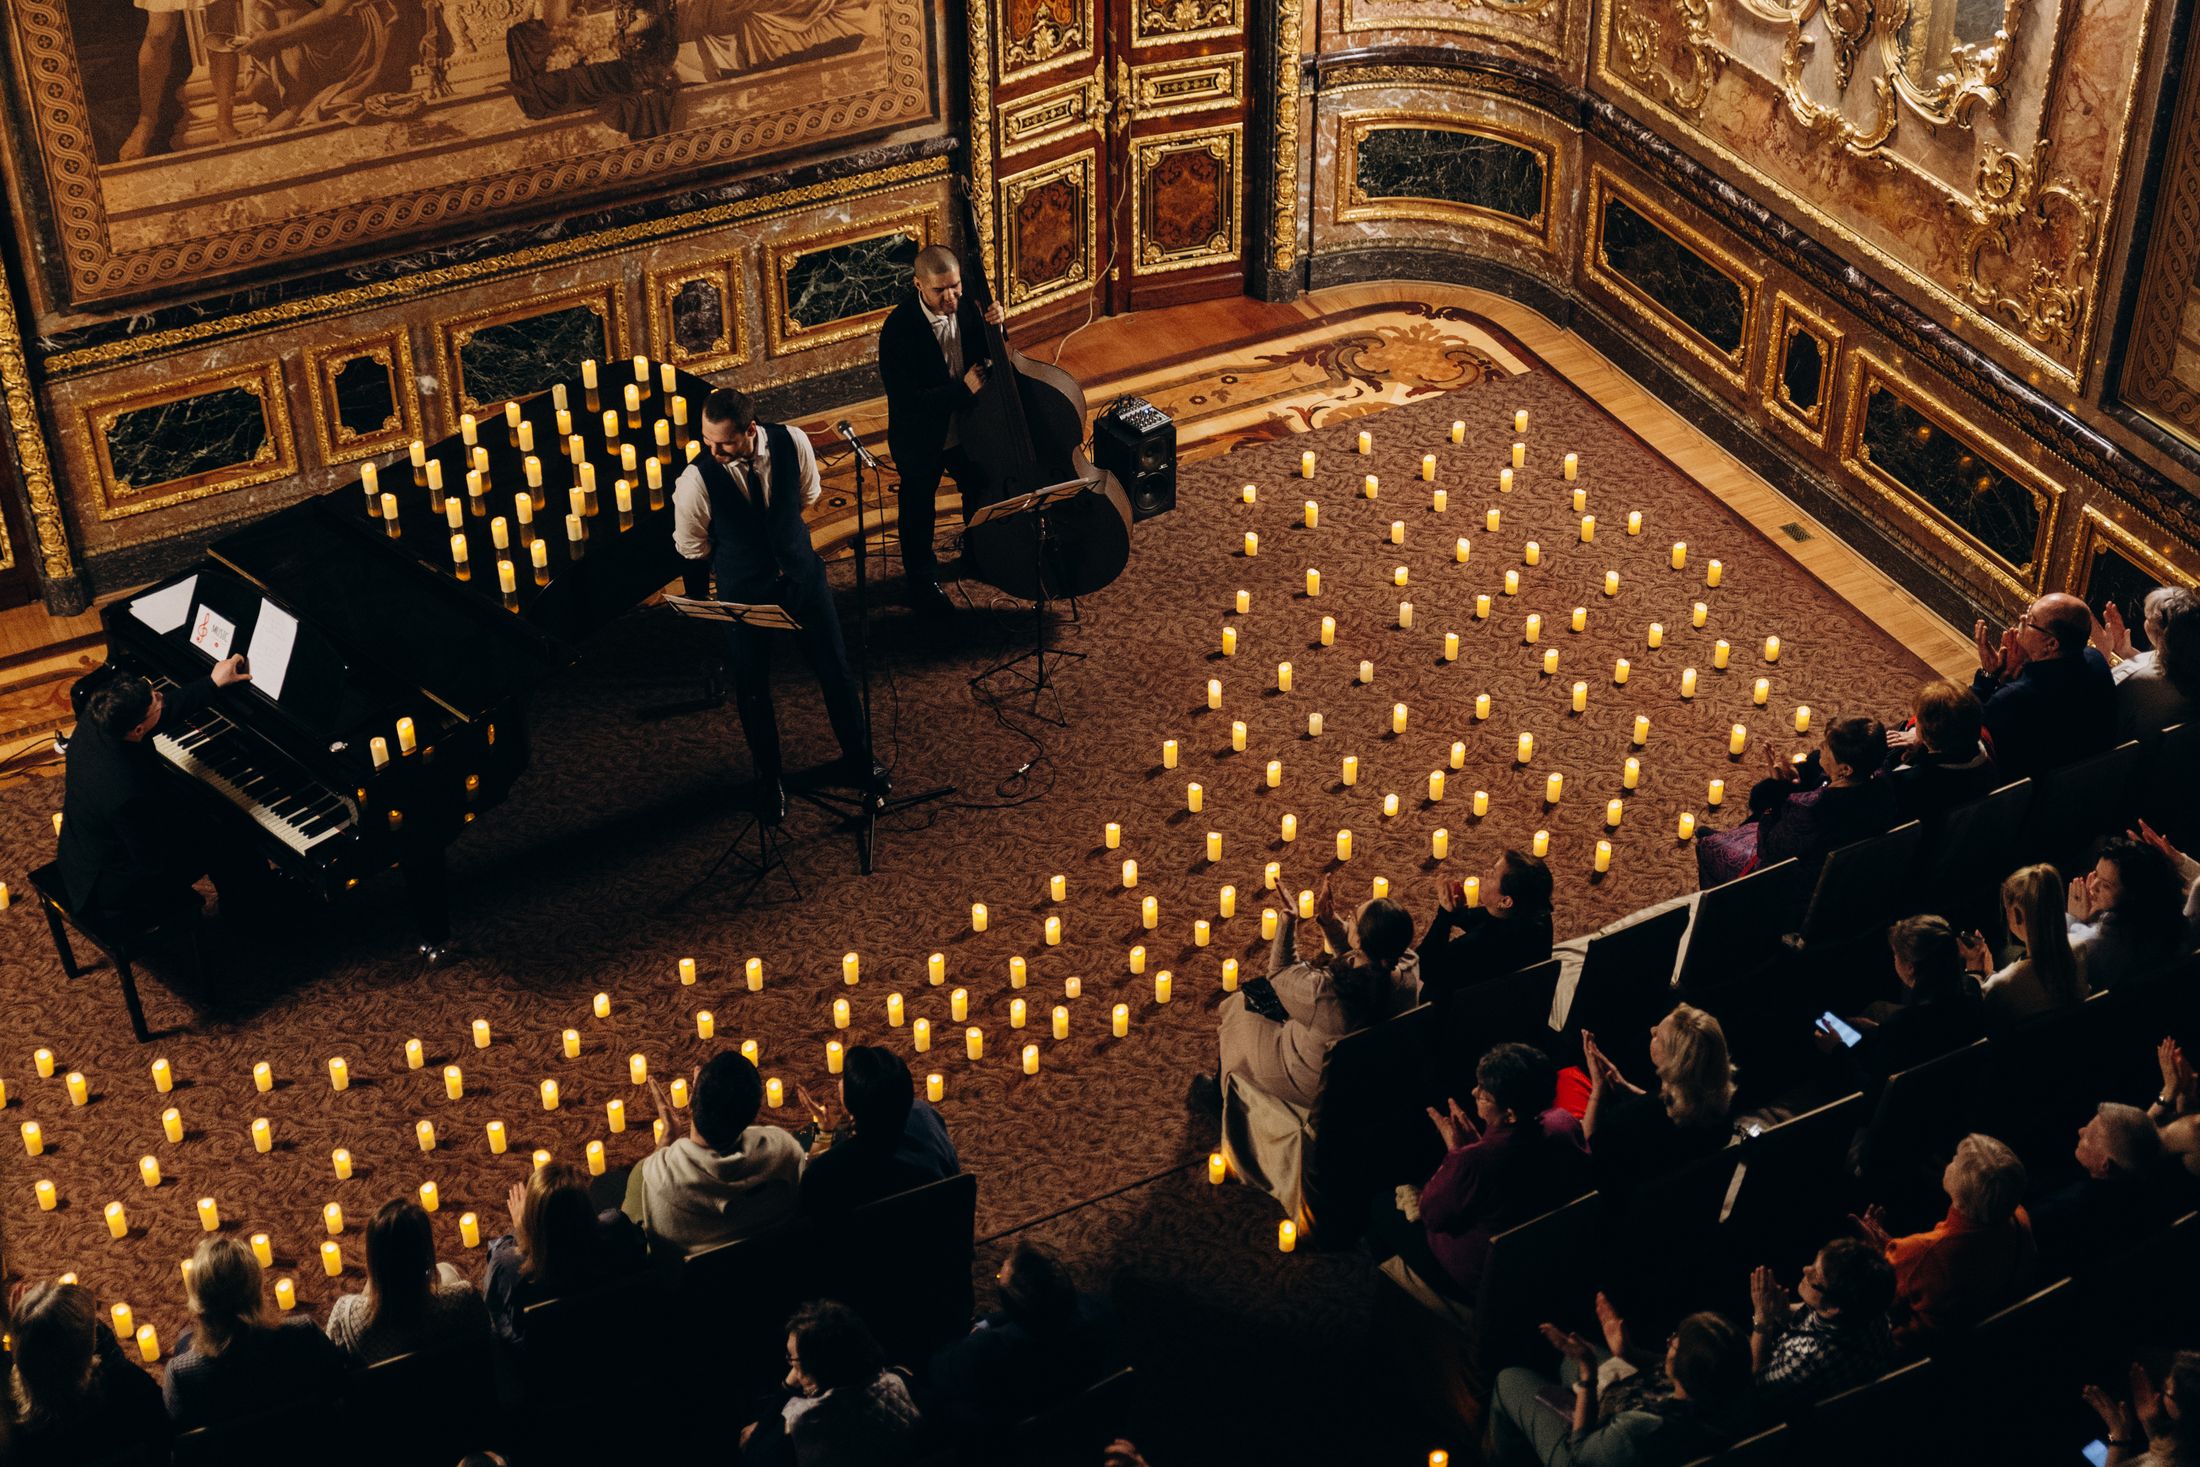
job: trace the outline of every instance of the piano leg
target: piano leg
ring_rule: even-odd
[[[407,852],[402,861],[408,904],[422,953],[433,963],[440,961],[449,946],[450,926],[445,851],[440,845],[424,842]]]

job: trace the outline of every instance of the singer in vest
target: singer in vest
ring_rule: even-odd
[[[722,387],[705,398],[699,430],[705,451],[685,467],[675,486],[673,538],[676,550],[690,565],[690,593],[700,592],[704,575],[714,578],[718,600],[783,606],[802,626],[793,634],[741,624],[729,626],[729,664],[740,719],[758,779],[758,812],[773,824],[785,816],[786,800],[779,733],[771,691],[770,652],[775,638],[796,640],[817,678],[842,758],[824,772],[827,781],[858,786],[883,799],[887,789],[886,771],[873,762],[861,705],[822,561],[813,547],[803,512],[822,494],[817,464],[807,436],[782,424],[757,424],[749,397]]]
[[[1005,318],[997,301],[981,312],[963,293],[959,263],[952,251],[934,244],[919,251],[914,266],[912,290],[887,316],[880,337],[880,370],[889,404],[888,447],[900,479],[898,529],[911,606],[931,614],[953,609],[938,583],[939,569],[933,544],[938,484],[943,472],[953,477],[968,499],[972,467],[960,448],[963,411],[987,379],[986,327]]]

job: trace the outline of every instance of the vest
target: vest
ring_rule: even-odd
[[[789,598],[823,587],[825,570],[812,545],[802,511],[802,490],[791,434],[783,424],[761,424],[769,457],[769,505],[760,507],[739,486],[731,472],[705,452],[694,461],[709,497],[713,571],[719,598],[758,603],[776,598],[775,583],[784,577],[792,583],[786,590]]]

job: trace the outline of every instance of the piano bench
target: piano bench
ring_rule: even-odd
[[[145,940],[180,929],[187,931],[202,987],[207,972],[201,927],[201,905],[194,893],[167,915],[150,922],[133,922],[118,916],[91,921],[63,906],[58,861],[31,870],[28,878],[36,891],[65,974],[72,980],[82,974],[68,932],[72,928],[101,951],[115,969],[136,1040],[141,1044],[151,1040],[136,983],[132,954]]]

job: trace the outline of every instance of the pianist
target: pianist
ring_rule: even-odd
[[[108,679],[87,698],[66,755],[64,807],[57,857],[65,900],[73,911],[105,914],[133,922],[154,922],[195,900],[189,890],[200,875],[211,875],[232,916],[237,899],[258,900],[267,877],[266,864],[248,845],[230,835],[229,821],[209,817],[195,802],[192,787],[162,766],[150,740],[165,727],[173,729],[210,701],[215,689],[250,680],[242,657],[234,656],[214,665],[209,676],[163,694],[139,676],[122,672]]]
[[[719,600],[782,605],[802,627],[792,635],[740,623],[729,626],[729,663],[739,715],[757,776],[757,812],[768,824],[783,820],[787,808],[779,734],[770,683],[770,651],[774,639],[792,636],[818,679],[842,758],[824,772],[828,781],[860,787],[882,800],[887,791],[886,771],[873,761],[864,716],[823,565],[812,544],[803,513],[822,494],[817,463],[807,435],[781,424],[758,424],[748,395],[724,387],[710,392],[701,409],[700,432],[705,451],[687,466],[675,484],[673,540],[677,553],[688,563],[687,588],[701,595],[705,579],[714,575]]]

